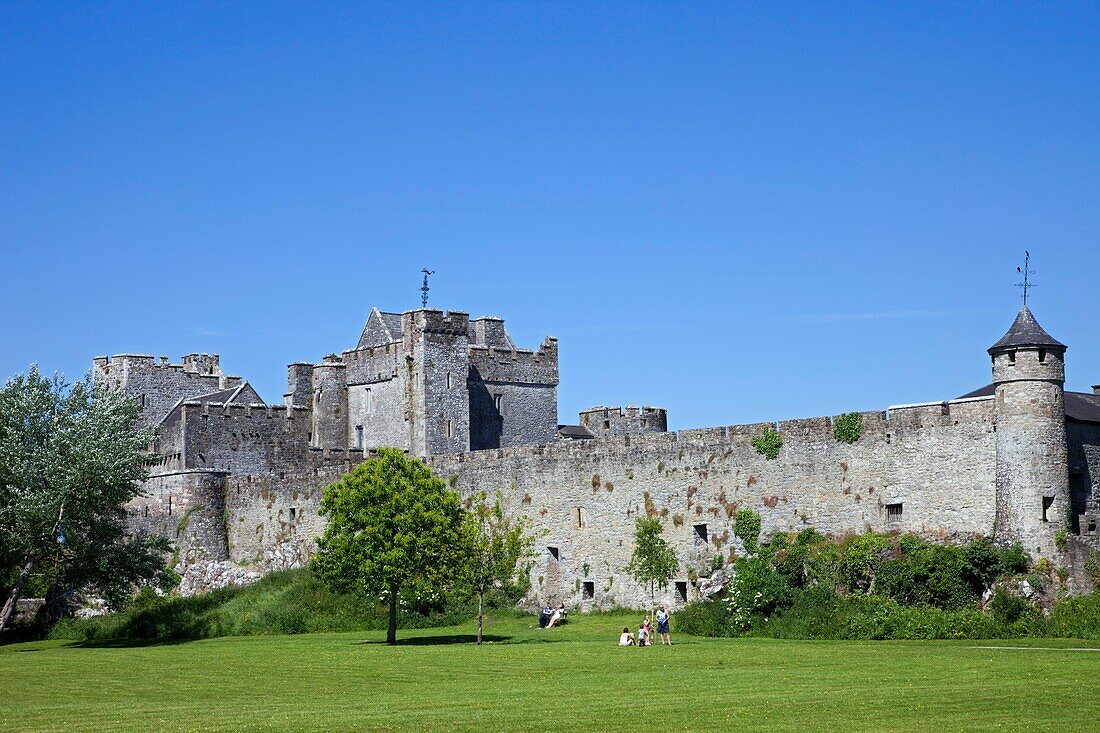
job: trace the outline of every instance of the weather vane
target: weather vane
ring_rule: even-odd
[[[1023,305],[1027,306],[1028,289],[1035,287],[1034,283],[1030,282],[1030,275],[1036,274],[1029,267],[1029,260],[1030,256],[1029,252],[1025,250],[1025,263],[1023,268],[1017,267],[1017,272],[1023,274],[1023,282],[1015,284],[1023,290]]]
[[[423,283],[421,290],[422,294],[422,307],[427,308],[429,287],[428,280],[428,276],[434,274],[435,272],[425,268],[421,270],[424,274]]]

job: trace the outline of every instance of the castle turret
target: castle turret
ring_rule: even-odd
[[[330,355],[312,369],[312,382],[313,398],[311,447],[326,449],[346,449],[348,445],[348,432],[347,409],[348,397],[346,373],[346,366],[338,355]]]
[[[1068,468],[1064,400],[1064,355],[1067,347],[1047,334],[1025,304],[1004,337],[990,348],[995,393],[996,445],[996,517],[995,534],[998,541],[1005,544],[1021,542],[1028,553],[1051,556],[1055,553],[1054,534],[1065,527],[1068,505]]]
[[[311,403],[313,371],[314,365],[308,362],[296,362],[288,365],[288,384],[284,399],[286,406],[310,407]]]
[[[580,425],[596,436],[624,435],[667,432],[667,411],[663,408],[648,406],[611,407],[597,406],[580,412]]]

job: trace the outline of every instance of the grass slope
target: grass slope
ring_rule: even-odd
[[[288,636],[228,637],[186,643],[139,646],[91,646],[55,641],[0,646],[0,731],[321,731],[344,730],[413,731],[678,731],[911,731],[1079,729],[1081,695],[1100,673],[1100,652],[1070,651],[1073,641],[1043,641],[1044,649],[1002,650],[974,648],[987,642],[843,642],[678,638],[675,647],[616,648],[617,632],[634,617],[603,615],[576,618],[560,630],[540,631],[527,619],[507,618],[486,630],[497,642],[480,648],[462,641],[474,633],[472,625],[406,632],[399,647],[384,646],[381,631]]]

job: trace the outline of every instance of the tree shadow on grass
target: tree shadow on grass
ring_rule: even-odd
[[[394,646],[420,646],[462,644],[476,644],[476,634],[452,634],[450,635],[434,635],[414,637],[398,638]],[[482,637],[484,643],[500,643],[507,642],[513,637],[487,634]],[[362,640],[351,643],[355,645],[386,645],[385,640]]]

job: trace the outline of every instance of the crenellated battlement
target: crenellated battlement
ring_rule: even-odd
[[[427,309],[416,309],[402,313],[402,326],[407,339],[415,331],[427,333],[455,336],[468,336],[470,320],[468,312],[460,311],[449,311],[445,313],[441,310]]]

